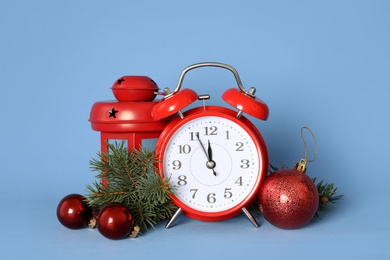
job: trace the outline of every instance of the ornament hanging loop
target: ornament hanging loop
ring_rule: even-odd
[[[304,160],[306,160],[308,162],[312,162],[316,160],[316,158],[318,150],[317,142],[315,136],[310,128],[305,126],[301,128],[301,137],[304,144],[305,152]],[[303,135],[303,131],[304,129],[308,130],[312,136],[314,141],[315,147],[315,152],[312,160],[307,160],[308,152],[308,150],[306,142]]]
[[[305,154],[304,158],[299,161],[295,166],[294,169],[295,169],[303,173],[307,172],[306,171],[306,163],[315,161],[317,155],[318,149],[317,142],[315,136],[309,127],[304,126],[304,127],[301,128],[301,136],[304,146],[305,150]],[[308,130],[312,136],[314,141],[315,147],[315,152],[313,158],[314,159],[309,160],[307,159],[308,153],[308,148],[305,139],[303,135],[303,131],[304,129]]]

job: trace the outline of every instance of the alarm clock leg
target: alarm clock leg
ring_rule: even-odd
[[[247,217],[256,228],[260,227],[260,226],[256,220],[253,216],[248,210],[248,209],[244,207],[243,206],[242,211]]]
[[[167,229],[170,227],[173,222],[181,212],[183,210],[180,208],[179,207],[172,217],[168,222],[165,227]]]

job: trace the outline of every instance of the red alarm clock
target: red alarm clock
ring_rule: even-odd
[[[242,114],[246,113],[261,120],[266,120],[269,113],[268,106],[261,100],[254,96],[255,88],[251,88],[248,92],[244,87],[237,72],[234,68],[226,64],[211,62],[205,62],[192,65],[184,69],[175,90],[171,93],[169,89],[165,89],[166,96],[154,105],[151,116],[156,120],[164,119],[176,113],[179,115],[164,128],[156,144],[156,154],[158,158],[158,167],[161,175],[166,178],[172,191],[171,197],[178,210],[165,227],[169,228],[175,218],[181,213],[194,219],[206,221],[218,221],[230,218],[244,212],[256,228],[260,226],[247,209],[256,199],[261,183],[267,174],[268,168],[268,155],[265,143],[258,129]],[[182,109],[199,99],[209,99],[208,95],[199,96],[191,89],[180,89],[186,72],[199,67],[218,67],[231,71],[235,77],[238,87],[226,90],[222,95],[222,99],[237,110],[234,110],[218,106],[200,106],[182,113]]]

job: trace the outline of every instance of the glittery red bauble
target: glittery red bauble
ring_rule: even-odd
[[[77,194],[71,194],[66,196],[62,199],[58,205],[57,210],[57,217],[61,224],[68,228],[73,229],[78,229],[86,227],[92,217],[92,210],[90,206],[85,202],[86,198],[84,196]]]
[[[293,229],[301,227],[308,223],[314,216],[318,208],[319,198],[318,192],[316,187],[312,180],[305,174],[295,169],[283,169],[272,173],[264,180],[260,188],[259,195],[259,208],[265,219],[275,226],[285,229]]]
[[[121,239],[126,237],[130,234],[133,229],[134,225],[134,220],[130,212],[127,207],[120,203],[113,202],[104,206],[100,211],[97,217],[97,227],[100,233],[104,236],[110,239]]]

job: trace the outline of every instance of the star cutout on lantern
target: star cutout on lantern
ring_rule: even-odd
[[[110,109],[112,110],[108,110],[109,116],[109,118],[112,117],[116,118],[116,113],[120,111],[116,110],[115,109],[115,108]]]
[[[117,80],[117,84],[120,85],[121,85],[122,82],[126,80],[123,78],[121,78]]]

